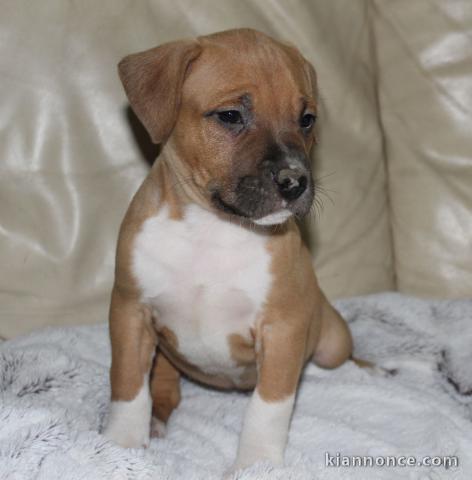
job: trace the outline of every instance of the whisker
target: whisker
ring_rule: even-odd
[[[327,198],[331,203],[334,207],[335,203],[334,200],[330,194],[322,188],[318,187],[319,188],[315,188],[315,198],[323,203],[323,198]]]
[[[314,178],[314,182],[318,182],[323,180],[336,174],[337,173],[336,171],[332,171],[320,177],[318,177]]]

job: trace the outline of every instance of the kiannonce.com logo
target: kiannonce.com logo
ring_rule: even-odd
[[[413,456],[369,456],[343,455],[340,453],[332,454],[325,452],[325,465],[328,467],[422,467],[442,467],[446,469],[455,468],[459,467],[459,460],[457,456],[425,456],[420,458]]]

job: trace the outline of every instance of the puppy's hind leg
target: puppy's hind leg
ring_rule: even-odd
[[[180,373],[169,361],[162,352],[158,351],[156,355],[151,378],[151,391],[153,406],[152,411],[151,436],[157,437],[161,437],[165,436],[166,430],[166,423],[172,412],[176,408],[180,402],[181,397],[180,390]]]
[[[323,295],[323,302],[321,312],[321,330],[319,340],[314,352],[312,359],[314,363],[323,368],[335,368],[339,366],[349,359],[353,361],[357,366],[374,374],[386,377],[396,374],[396,369],[389,369],[380,367],[373,362],[357,358],[352,356],[353,346],[352,337],[348,325],[341,316],[329,303]]]
[[[321,319],[321,330],[319,340],[312,358],[315,364],[324,368],[335,368],[339,366],[352,356],[353,345],[351,333],[345,321],[337,311],[331,305],[324,296],[322,296]]]

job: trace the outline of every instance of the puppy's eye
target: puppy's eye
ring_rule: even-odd
[[[242,122],[242,117],[240,112],[236,110],[230,110],[226,111],[222,111],[216,113],[220,121],[224,123],[233,124],[241,124]]]
[[[316,119],[315,115],[309,113],[305,113],[300,119],[300,125],[303,129],[307,130],[311,128],[314,124],[316,120]]]

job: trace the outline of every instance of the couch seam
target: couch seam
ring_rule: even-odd
[[[395,244],[393,230],[393,215],[391,201],[389,165],[389,158],[388,154],[386,132],[383,120],[382,111],[382,105],[380,95],[381,85],[379,79],[379,68],[377,39],[374,26],[374,17],[377,13],[377,9],[375,4],[375,0],[367,0],[366,7],[366,14],[368,21],[368,25],[369,45],[372,68],[372,72],[374,95],[377,121],[381,136],[381,148],[385,179],[386,205],[387,211],[390,246],[392,266],[393,282],[395,290],[398,290],[398,286],[396,266]]]

